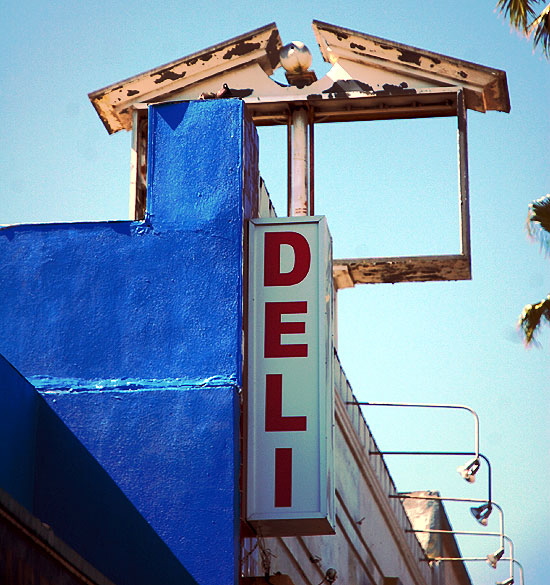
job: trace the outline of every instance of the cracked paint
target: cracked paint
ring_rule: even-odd
[[[236,45],[231,49],[223,55],[223,59],[230,59],[236,56],[242,56],[255,50],[259,49],[261,45],[259,42],[253,43],[241,42]]]
[[[165,81],[170,80],[175,81],[183,78],[186,74],[186,72],[177,73],[172,70],[165,70],[167,71],[157,72],[152,74],[151,77],[158,76],[158,79],[154,80],[155,84],[159,84]]]
[[[382,86],[384,91],[385,92],[391,95],[406,94],[413,94],[417,93],[417,90],[413,88],[409,88],[407,82],[403,82],[397,86],[398,85],[389,84],[385,84]],[[375,92],[378,93],[380,92]]]
[[[267,43],[266,48],[266,52],[268,56],[270,63],[271,68],[274,69],[276,68],[279,62],[279,51],[281,47],[281,42],[278,30],[276,29],[272,31],[272,32]]]
[[[375,92],[372,86],[368,84],[358,80],[350,79],[352,80],[343,80],[335,81],[331,87],[326,89],[321,93],[333,93],[338,94],[351,92],[358,91],[362,91],[370,93]]]

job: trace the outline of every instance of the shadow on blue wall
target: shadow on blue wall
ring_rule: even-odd
[[[0,486],[42,521],[51,526],[55,533],[106,576],[118,585],[183,584],[195,585],[196,582],[106,472],[75,437],[36,391],[1,355],[0,357]]]
[[[23,506],[32,511],[34,496],[34,482],[36,453],[36,435],[38,412],[38,405],[42,400],[32,386],[4,357],[0,355],[0,487],[17,499]]]

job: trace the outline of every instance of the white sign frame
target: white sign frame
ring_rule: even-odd
[[[247,481],[246,518],[264,536],[287,536],[333,534],[335,530],[333,463],[334,434],[333,347],[333,314],[332,243],[325,216],[308,216],[304,217],[257,219],[249,221],[249,253],[247,418]]]

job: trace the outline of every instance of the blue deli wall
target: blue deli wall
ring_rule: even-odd
[[[35,516],[48,525],[89,562],[119,585],[130,584],[162,583],[168,585],[197,585],[194,579],[92,455],[87,451],[28,381],[0,355],[0,493],[6,492]],[[17,548],[10,552],[10,543],[2,542],[0,549],[0,583],[34,582],[30,574],[23,568],[29,559]]]
[[[39,389],[46,401],[199,584],[230,583],[237,581],[239,554],[239,415],[242,380],[244,221],[256,215],[258,183],[257,136],[240,100],[218,100],[153,106],[149,113],[148,207],[146,221],[14,226],[0,230],[0,321],[3,325],[0,352]],[[58,509],[56,532],[70,542],[84,537]],[[36,485],[45,482],[34,469]]]

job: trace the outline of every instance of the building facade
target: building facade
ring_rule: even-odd
[[[0,400],[1,433],[0,478],[7,508],[24,507],[28,526],[38,519],[59,539],[45,556],[53,559],[60,547],[68,546],[66,557],[85,567],[76,582],[144,585],[177,583],[216,584],[284,583],[298,585],[339,582],[360,585],[469,585],[468,573],[461,562],[447,569],[433,562],[421,544],[366,423],[356,405],[351,386],[330,343],[320,359],[331,381],[327,431],[320,433],[330,444],[326,498],[334,502],[324,530],[302,529],[299,521],[278,531],[249,518],[248,455],[255,437],[246,434],[251,415],[245,410],[253,393],[263,392],[246,378],[250,362],[250,317],[249,222],[275,215],[259,175],[257,124],[263,109],[252,110],[244,95],[217,96],[230,99],[161,100],[144,108],[108,110],[97,103],[113,91],[102,90],[91,97],[109,131],[115,111],[121,127],[134,125],[133,218],[127,221],[9,226],[0,229],[0,319],[3,325]],[[270,27],[249,35],[186,60],[185,67],[210,66],[223,52],[233,78],[246,71],[242,61],[254,53],[250,68],[272,68],[281,43]],[[7,543],[0,558],[0,572],[7,583],[41,583],[38,573],[28,581],[36,562],[20,545],[13,530],[1,532]],[[305,332],[278,314],[279,345],[289,347],[288,337]],[[165,80],[185,79],[172,68],[149,73],[147,82],[160,87]],[[333,273],[330,257],[330,290],[354,277],[349,264]],[[446,529],[448,525],[430,508],[431,526]],[[310,479],[297,468],[292,468],[295,486]],[[447,535],[441,545],[457,554],[455,539]],[[40,523],[33,543],[47,541]],[[125,88],[127,98],[142,91]],[[291,383],[290,392],[299,395],[300,387]],[[259,479],[253,489],[267,489]],[[472,84],[468,100],[477,92]]]

